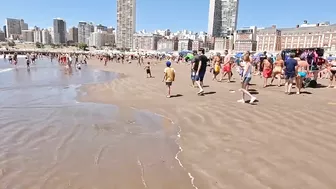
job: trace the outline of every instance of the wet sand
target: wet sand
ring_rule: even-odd
[[[316,89],[307,89],[303,95],[285,95],[283,87],[279,88],[275,86],[265,89],[261,88],[262,80],[256,77],[252,78],[253,89],[259,101],[256,105],[240,104],[236,102],[241,97],[237,90],[240,83],[222,83],[211,81],[211,73],[206,74],[205,85],[209,86],[205,88],[206,96],[196,96],[197,90],[190,87],[190,66],[172,64],[177,72],[176,81],[173,85],[172,92],[179,97],[167,99],[165,85],[161,82],[163,75],[164,63],[152,65],[152,72],[155,78],[147,79],[143,68],[137,67],[135,62],[123,65],[111,63],[105,68],[101,62],[92,60],[88,63],[95,68],[120,73],[121,77],[108,83],[85,86],[81,89],[88,94],[81,97],[81,101],[98,102],[117,105],[119,107],[132,107],[157,113],[170,118],[181,130],[178,143],[183,150],[177,155],[185,170],[185,175],[190,174],[195,187],[207,189],[235,189],[239,188],[250,189],[289,189],[333,189],[336,185],[336,180],[334,176],[336,169],[334,157],[336,153],[336,132],[334,128],[336,120],[335,113],[336,108],[335,89],[320,88]],[[326,84],[326,79],[321,83]]]
[[[84,65],[81,71],[74,70],[72,74],[68,74],[57,64],[46,60],[37,62],[28,72],[22,60],[16,69],[7,63],[0,62],[0,139],[0,189],[21,189],[46,188],[50,189],[65,188],[95,188],[99,189],[124,188],[179,188],[184,189],[193,188],[189,176],[176,159],[176,155],[179,151],[179,147],[176,142],[180,128],[169,119],[151,112],[140,110],[130,107],[105,104],[76,102],[76,97],[86,94],[78,88],[81,84],[106,83],[117,78],[116,74],[88,68]]]

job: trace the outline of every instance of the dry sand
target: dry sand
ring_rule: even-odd
[[[257,105],[241,104],[237,103],[241,93],[238,93],[239,83],[222,83],[211,81],[211,74],[207,72],[205,81],[207,96],[196,96],[198,90],[190,87],[190,67],[183,64],[175,64],[171,65],[176,69],[176,81],[173,85],[172,93],[181,97],[166,99],[166,88],[162,80],[164,66],[163,61],[152,67],[152,72],[155,78],[147,79],[143,67],[137,66],[135,61],[131,64],[123,64],[109,63],[107,67],[97,60],[90,60],[89,64],[95,68],[120,73],[120,78],[108,83],[83,86],[88,95],[80,97],[84,101],[114,104],[121,107],[132,107],[152,111],[170,118],[181,128],[181,137],[178,142],[183,150],[178,156],[186,170],[186,176],[189,172],[195,179],[193,184],[200,189],[270,189],[331,189],[336,188],[336,162],[334,158],[336,154],[336,119],[335,112],[336,108],[335,89],[318,88],[306,90],[313,94],[291,95],[284,95],[284,88],[273,87],[262,89],[262,79],[256,77],[252,79],[258,100]]]

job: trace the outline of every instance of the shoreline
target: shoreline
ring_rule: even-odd
[[[254,76],[252,83],[258,86],[251,86],[260,94],[256,95],[260,101],[256,106],[238,104],[236,100],[241,96],[238,92],[230,93],[239,89],[239,83],[228,83],[211,82],[211,74],[206,74],[205,85],[211,85],[204,90],[213,93],[202,97],[196,95],[197,89],[190,88],[189,74],[189,66],[182,64],[172,64],[177,71],[177,81],[173,83],[172,93],[183,95],[179,98],[165,99],[165,86],[160,81],[165,65],[160,63],[152,66],[153,79],[146,79],[143,67],[136,66],[136,62],[124,65],[110,62],[106,68],[100,60],[90,59],[89,65],[96,69],[115,72],[124,76],[107,83],[83,86],[83,90],[87,91],[87,96],[82,98],[82,102],[94,102],[110,104],[123,107],[134,107],[141,110],[143,109],[169,118],[181,128],[181,133],[178,145],[182,147],[183,151],[179,153],[179,158],[186,169],[194,177],[195,187],[200,188],[262,188],[266,186],[293,187],[295,182],[300,182],[306,188],[317,188],[312,186],[321,186],[323,178],[319,178],[314,181],[296,178],[291,174],[301,174],[297,172],[283,176],[287,183],[279,183],[277,177],[284,169],[288,171],[290,166],[297,166],[292,162],[300,161],[305,163],[304,159],[310,151],[316,154],[323,154],[323,156],[329,156],[335,152],[324,153],[323,147],[315,147],[311,150],[305,145],[312,145],[312,142],[298,143],[306,138],[307,133],[306,129],[315,136],[314,140],[324,140],[324,138],[316,135],[315,126],[322,127],[323,131],[331,127],[332,121],[321,126],[320,120],[314,117],[330,116],[332,120],[336,120],[332,115],[332,106],[328,106],[322,111],[313,116],[307,118],[303,121],[297,117],[306,117],[310,110],[327,103],[333,95],[333,90],[319,89],[307,89],[314,94],[292,95],[283,95],[282,88],[274,87],[262,89],[262,80]],[[283,146],[292,146],[301,149],[295,152],[279,151]],[[291,121],[284,123],[273,121],[282,119],[288,117]],[[268,170],[270,175],[266,177],[257,170]],[[307,173],[312,174],[313,167],[307,167]],[[297,104],[301,104],[301,112],[297,111]],[[277,161],[279,157],[284,158],[282,162]],[[286,133],[291,130],[300,131],[291,133]],[[269,184],[260,184],[261,180]],[[331,161],[322,163],[330,165]],[[249,175],[252,177],[246,177],[242,175]]]

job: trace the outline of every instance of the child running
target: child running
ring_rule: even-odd
[[[244,65],[243,77],[242,86],[240,90],[242,93],[242,99],[237,101],[237,102],[241,103],[245,103],[245,96],[249,96],[250,98],[250,104],[253,104],[256,99],[257,98],[250,94],[250,92],[248,90],[249,84],[251,80],[252,74],[252,64],[251,64],[249,55],[245,55],[243,59],[244,63],[243,65]]]
[[[167,66],[164,70],[164,75],[163,80],[162,82],[166,81],[166,85],[168,89],[168,93],[167,98],[170,98],[171,96],[171,88],[173,81],[174,83],[175,77],[175,71],[172,67],[171,69],[171,63],[172,62],[168,61],[167,60],[166,65]]]
[[[150,62],[148,62],[144,69],[146,70],[147,78],[152,78],[151,71]]]

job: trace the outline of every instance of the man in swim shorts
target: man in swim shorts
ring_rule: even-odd
[[[204,93],[203,86],[203,82],[206,71],[208,59],[205,55],[205,51],[204,49],[200,49],[199,51],[201,55],[194,61],[197,62],[198,60],[198,65],[193,68],[197,68],[196,74],[196,82],[200,90],[198,93],[198,94],[202,94]]]
[[[293,83],[293,81],[296,76],[296,72],[298,64],[297,60],[293,59],[295,58],[295,53],[291,53],[290,56],[290,58],[285,61],[284,70],[286,83],[285,84],[285,94],[291,94],[291,90]]]

